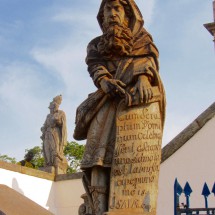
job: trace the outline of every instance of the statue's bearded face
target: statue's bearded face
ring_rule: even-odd
[[[118,1],[120,0],[117,0],[113,1],[109,1],[105,4],[104,9],[104,24],[107,25],[115,25],[113,24],[123,25],[123,24],[125,20],[125,12],[124,8],[120,2]]]
[[[126,13],[124,7],[121,3],[120,0],[109,0],[105,5],[103,15],[104,13],[103,26],[103,30],[104,32],[98,45],[98,49],[100,53],[101,54],[108,57],[117,56],[124,56],[129,55],[130,52],[131,54],[133,43],[133,39],[131,30],[128,27],[128,17],[126,17]]]

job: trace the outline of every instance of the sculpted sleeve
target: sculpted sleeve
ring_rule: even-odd
[[[86,62],[88,66],[88,71],[96,86],[99,87],[99,83],[101,79],[105,76],[111,78],[112,78],[112,76],[109,72],[106,67],[106,64],[102,57],[99,54],[97,50],[97,44],[100,38],[101,37],[97,37],[89,43],[87,49],[87,53]]]
[[[138,77],[140,75],[144,75],[148,77],[151,82],[155,79],[154,78],[155,73],[159,73],[158,72],[155,65],[153,57],[144,57],[146,58],[142,58],[138,60],[135,60],[133,68],[133,75],[134,77]]]
[[[159,68],[159,61],[158,63],[159,52],[157,48],[153,42],[153,40],[150,34],[143,28],[142,29],[137,37],[137,39],[135,42],[133,50],[132,55],[135,56],[134,61],[133,75],[136,76],[142,75],[146,75],[152,82],[158,72]]]

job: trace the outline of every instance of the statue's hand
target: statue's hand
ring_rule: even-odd
[[[134,96],[137,92],[138,90],[139,95],[140,103],[146,103],[151,99],[153,98],[153,94],[152,87],[147,76],[143,75],[140,75],[138,78],[138,80],[135,86],[131,90],[131,92]]]
[[[114,97],[114,96],[118,95],[123,96],[125,94],[125,90],[124,87],[126,86],[122,81],[113,79],[110,79],[106,77],[105,77],[100,81],[100,85],[103,91],[107,94],[109,94]]]

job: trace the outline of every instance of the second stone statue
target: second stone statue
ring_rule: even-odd
[[[59,110],[59,107],[62,101],[62,96],[60,95],[53,98],[53,100],[49,106],[50,112],[47,116],[45,121],[41,129],[42,133],[41,139],[43,140],[43,153],[45,160],[45,167],[41,169],[48,172],[52,172],[56,174],[61,174],[66,173],[68,165],[66,158],[64,156],[63,150],[67,143],[67,135],[66,116],[64,112],[65,111]]]

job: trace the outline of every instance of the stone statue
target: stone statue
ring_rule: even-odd
[[[165,111],[165,95],[163,86],[159,74],[158,51],[153,41],[152,37],[143,26],[144,22],[141,13],[133,0],[102,0],[97,18],[103,34],[90,42],[87,49],[87,53],[86,62],[88,66],[88,71],[95,85],[99,90],[89,95],[87,99],[77,108],[74,136],[75,140],[82,140],[87,139],[85,151],[81,164],[81,168],[84,173],[83,182],[93,214],[100,215],[107,211],[111,213],[112,209],[125,215],[130,206],[139,209],[137,214],[144,214],[139,212],[145,210],[148,212],[152,209],[150,199],[154,198],[149,191],[142,190],[142,196],[137,200],[130,203],[126,202],[130,195],[136,196],[137,188],[131,195],[129,189],[127,198],[123,199],[126,194],[123,190],[117,191],[113,186],[127,183],[126,178],[131,179],[137,184],[136,177],[132,176],[134,169],[135,165],[130,165],[134,160],[133,156],[138,156],[137,164],[145,171],[143,164],[146,159],[144,150],[151,144],[154,148],[159,149],[156,158],[156,162],[160,162],[160,151]],[[147,119],[157,120],[153,124],[149,126]],[[151,131],[146,129],[153,126],[156,130]],[[143,179],[152,181],[158,178]],[[127,168],[127,159],[130,166]],[[154,142],[147,141],[151,138]],[[160,168],[156,166],[156,172]],[[127,157],[118,157],[126,155],[127,153]],[[141,203],[139,199],[144,199]],[[131,145],[126,146],[127,142]],[[115,181],[116,177],[120,177]]]
[[[68,164],[63,152],[64,148],[67,143],[67,134],[66,121],[66,117],[65,113],[61,110],[59,110],[59,107],[62,101],[62,96],[60,95],[53,98],[53,101],[49,104],[50,114],[48,114],[44,124],[41,129],[42,133],[41,139],[43,140],[43,153],[45,160],[45,170],[53,172],[48,168],[54,168],[56,174],[65,173],[66,173],[67,168]]]

